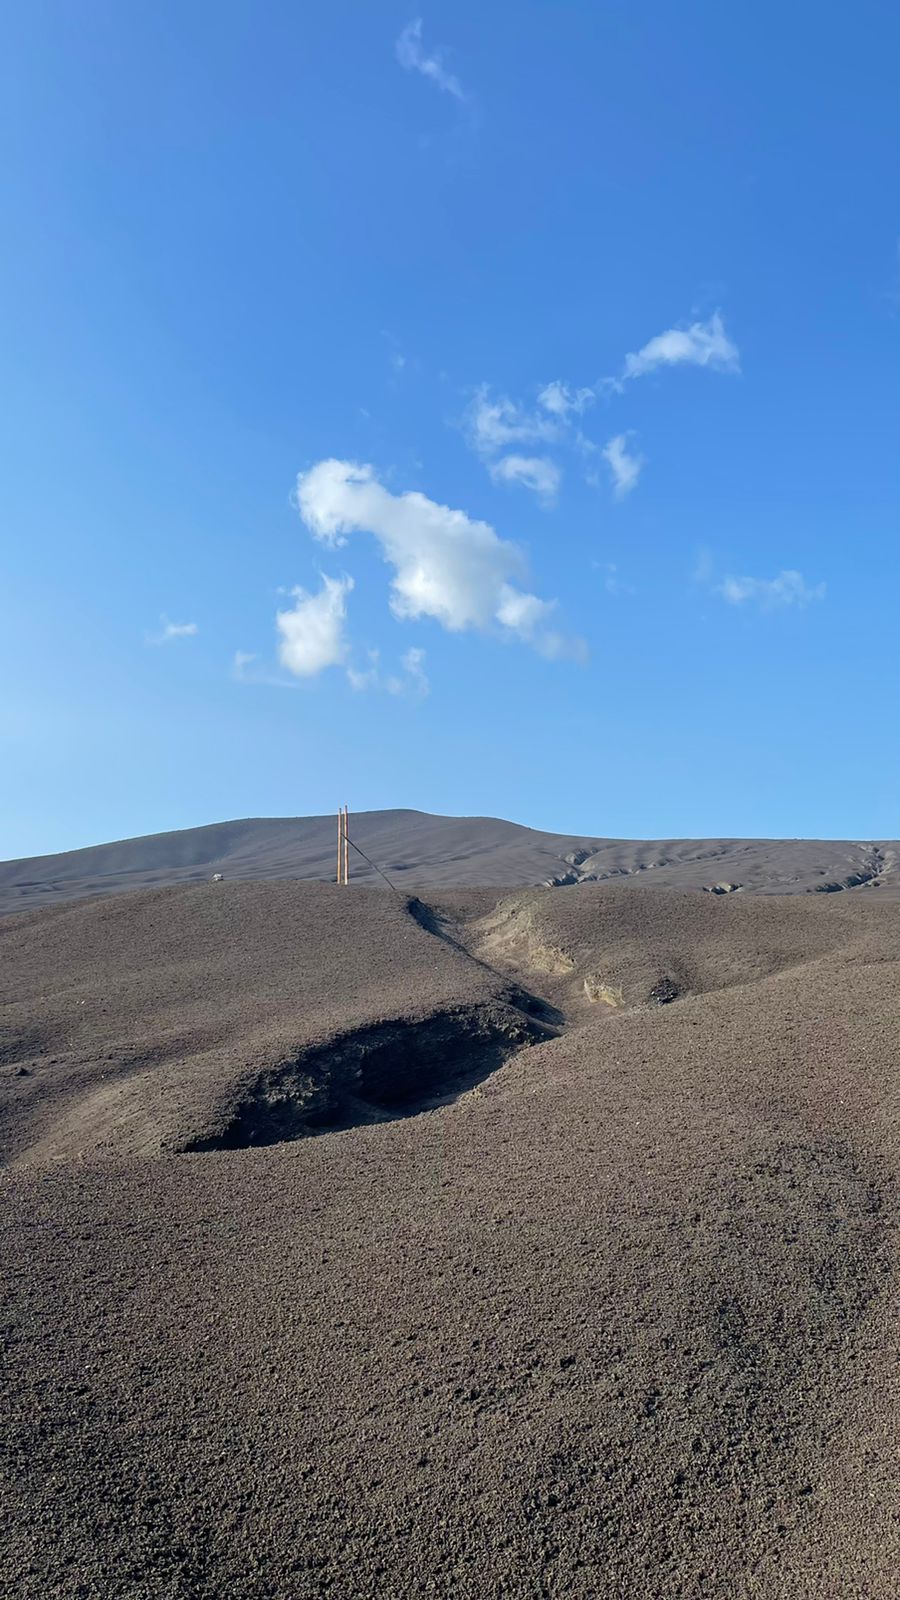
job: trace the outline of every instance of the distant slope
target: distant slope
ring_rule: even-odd
[[[519,886],[617,880],[667,887],[782,893],[900,887],[897,863],[900,846],[896,841],[712,840],[627,841],[544,833],[499,819],[442,817],[411,810],[362,812],[352,817],[352,838],[400,889],[446,886]],[[0,912],[23,910],[65,899],[202,880],[219,871],[228,879],[333,879],[335,871],[336,819],[330,817],[245,819],[105,844],[65,853],[0,863]],[[354,852],[350,869],[357,880],[379,884],[383,880]]]

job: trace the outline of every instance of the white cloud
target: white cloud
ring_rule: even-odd
[[[232,668],[234,677],[240,679],[244,678],[247,668],[258,659],[257,654],[238,650],[234,653]]]
[[[598,447],[584,435],[577,420],[595,399],[595,392],[588,388],[574,388],[561,380],[554,380],[539,391],[533,409],[504,395],[494,396],[486,384],[478,389],[465,414],[464,425],[469,444],[489,464],[488,469],[495,482],[517,483],[530,488],[548,505],[555,500],[561,481],[561,469],[545,454],[538,456],[515,451],[490,464],[490,458],[499,455],[511,446],[565,444],[586,458],[594,453]]]
[[[405,27],[396,41],[395,48],[397,60],[405,70],[418,72],[430,80],[440,89],[462,102],[466,97],[459,80],[445,69],[440,51],[436,50],[430,55],[426,54],[422,44],[422,20],[416,17]]]
[[[342,664],[347,655],[347,646],[344,636],[344,623],[346,615],[346,596],[353,587],[353,579],[346,576],[336,579],[322,575],[322,589],[315,595],[298,586],[291,591],[295,601],[293,608],[276,613],[276,623],[280,638],[278,652],[281,665],[297,677],[314,676],[329,666]]]
[[[801,607],[824,598],[826,584],[808,585],[800,572],[793,570],[782,570],[776,577],[767,580],[748,577],[726,577],[715,591],[730,603],[736,605],[752,602],[767,610],[782,608],[794,605]]]
[[[422,698],[430,692],[430,684],[424,667],[425,657],[424,649],[417,647],[410,647],[403,657],[403,666],[417,693]]]
[[[301,688],[294,678],[280,675],[268,667],[256,653],[237,650],[233,656],[231,676],[235,681],[243,684],[293,690]]]
[[[512,443],[551,442],[559,437],[559,425],[549,418],[528,412],[507,397],[491,398],[489,387],[483,384],[477,391],[468,409],[465,421],[470,443],[479,454],[488,455],[496,453]]]
[[[612,395],[624,393],[624,383],[617,377],[608,376],[599,379],[596,385],[595,392],[609,402]]]
[[[653,338],[639,352],[626,355],[623,376],[629,379],[643,376],[661,366],[687,364],[728,372],[736,372],[740,370],[738,349],[726,334],[721,316],[717,311],[705,322],[696,322],[686,329],[672,328]]]
[[[376,687],[379,682],[379,662],[380,654],[377,649],[372,649],[368,651],[368,667],[362,669],[355,667],[351,664],[347,666],[347,679],[354,691],[361,692]]]
[[[398,618],[432,617],[448,630],[487,629],[494,625],[544,651],[543,635],[530,618],[526,629],[509,608],[511,596],[536,605],[547,604],[513,586],[511,580],[524,576],[526,562],[517,545],[500,539],[489,523],[471,519],[464,512],[443,506],[417,491],[394,495],[378,481],[371,466],[333,459],[322,461],[297,478],[297,503],[302,519],[315,537],[326,544],[341,545],[349,534],[367,531],[377,538],[385,560],[393,569],[391,608]]]
[[[561,380],[555,380],[545,386],[538,396],[538,404],[546,411],[565,422],[571,413],[580,415],[595,399],[595,392],[589,388],[573,389]]]
[[[198,624],[194,622],[182,623],[169,622],[164,613],[160,619],[162,625],[161,631],[157,634],[147,636],[147,642],[154,644],[164,644],[179,639],[193,637],[199,633]]]
[[[404,655],[402,659],[403,677],[390,676],[385,684],[388,692],[396,696],[407,695],[416,700],[424,699],[430,693],[430,683],[424,668],[425,650],[412,646]]]
[[[608,594],[616,596],[635,594],[634,587],[620,578],[617,563],[598,563],[594,562],[594,567],[604,573],[603,585]]]
[[[493,481],[521,485],[531,490],[548,506],[555,501],[559,488],[561,473],[557,465],[548,457],[526,457],[514,454],[509,454],[492,463],[489,470]]]
[[[644,463],[644,458],[636,454],[629,453],[628,444],[632,434],[622,433],[610,439],[604,447],[601,453],[610,471],[613,482],[613,492],[616,499],[622,500],[633,490],[637,483]]]
[[[547,659],[570,658],[584,662],[587,658],[587,647],[583,640],[566,636],[547,626],[557,609],[557,600],[545,601],[536,596],[518,591],[504,584],[497,615],[500,622],[519,638],[528,643]]]
[[[498,619],[502,624],[523,637],[531,637],[556,608],[557,603],[553,601],[544,601],[535,595],[524,593],[504,584],[502,587],[497,612]]]
[[[380,669],[380,652],[376,649],[367,651],[369,666],[361,670],[350,664],[347,668],[347,679],[353,689],[358,692],[382,689],[395,696],[407,696],[416,700],[424,699],[430,691],[430,684],[424,667],[425,651],[418,647],[411,647],[402,655],[400,673],[383,678]]]

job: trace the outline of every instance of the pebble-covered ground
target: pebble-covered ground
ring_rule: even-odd
[[[894,1600],[900,1567],[897,1224],[900,1153],[900,905],[871,896],[723,897],[591,885],[526,893],[446,892],[424,904],[368,890],[274,881],[155,890],[9,917],[0,926],[0,1340],[0,1591],[18,1600],[397,1600],[404,1599],[615,1600]]]

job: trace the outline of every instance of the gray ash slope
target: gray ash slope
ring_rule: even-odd
[[[1,927],[0,1278],[5,1286],[0,1373],[0,1589],[19,1600],[316,1600],[482,1600],[657,1599],[894,1600],[900,1552],[900,1404],[897,1387],[900,1078],[893,1046],[900,1024],[900,905],[874,894],[720,897],[608,885],[506,892],[453,890],[412,898],[313,884],[229,884],[174,887],[11,916]]]
[[[875,887],[891,892],[900,886],[896,841],[747,840],[737,839],[631,841],[544,833],[499,819],[442,817],[409,810],[362,812],[352,818],[352,834],[359,846],[401,889],[483,885],[510,886],[622,880],[661,887],[771,893],[826,892]],[[329,817],[246,819],[105,844],[65,853],[0,863],[0,913],[91,895],[203,880],[216,871],[236,879],[334,879],[336,819]],[[358,855],[352,854],[352,869],[359,882],[382,881]]]
[[[253,1097],[294,1110],[301,1133],[306,1114],[318,1124],[389,1116],[390,1084],[369,1102],[362,1083],[354,1111],[338,1081],[314,1082],[343,1048],[350,1077],[361,1061],[385,1074],[384,1048],[398,1032],[407,1057],[431,1029],[444,1057],[457,1039],[463,1056],[468,1038],[488,1052],[525,1043],[542,1008],[531,995],[420,926],[404,897],[282,881],[191,885],[73,902],[4,919],[0,925],[0,1062],[5,1092],[0,1103],[0,1161],[142,1156],[227,1141],[229,1127]],[[433,1087],[422,1056],[422,1098]]]

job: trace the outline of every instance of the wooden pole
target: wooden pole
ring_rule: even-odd
[[[344,883],[349,884],[349,809],[345,804],[344,811]]]

